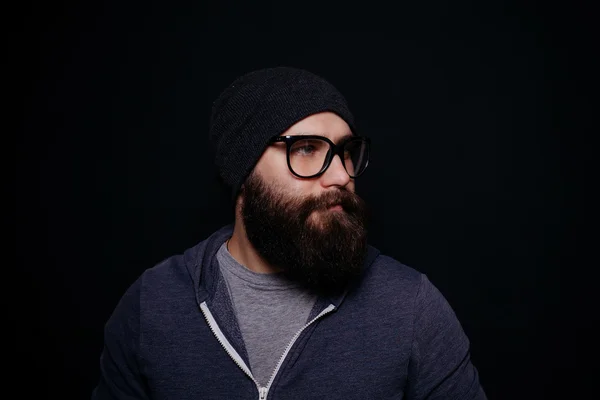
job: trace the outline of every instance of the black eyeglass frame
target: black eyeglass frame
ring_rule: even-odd
[[[287,135],[283,136],[277,136],[272,138],[269,143],[285,142],[286,146],[286,155],[288,167],[291,173],[300,178],[307,179],[318,177],[324,173],[329,167],[333,158],[337,155],[339,156],[343,166],[350,178],[354,179],[362,175],[368,167],[370,158],[370,147],[371,141],[369,137],[361,136],[352,136],[344,140],[337,145],[328,138],[320,135]],[[304,139],[322,139],[330,145],[330,150],[321,170],[317,173],[309,176],[303,176],[296,173],[291,166],[290,155],[290,151],[294,143]],[[358,175],[351,175],[346,168],[344,156],[344,148],[348,143],[354,141],[360,141],[366,143],[366,164],[362,170]]]

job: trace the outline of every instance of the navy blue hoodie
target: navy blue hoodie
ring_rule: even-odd
[[[254,399],[258,400],[337,399],[486,399],[476,369],[470,360],[469,341],[450,305],[424,274],[404,265],[369,246],[362,279],[344,294],[334,298],[322,298],[318,300],[305,327],[292,338],[266,387],[257,386],[248,367],[249,362],[235,314],[216,260],[217,249],[232,235],[233,225],[227,225],[181,255],[176,255],[145,271],[124,294],[105,327],[105,346],[100,358],[101,374],[97,387],[93,390],[92,399]]]

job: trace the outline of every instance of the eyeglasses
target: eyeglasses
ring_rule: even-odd
[[[288,136],[277,136],[271,139],[270,143],[281,142],[286,143],[287,153],[287,163],[290,171],[296,176],[303,178],[312,178],[322,175],[330,165],[335,155],[339,155],[346,171],[351,178],[355,178],[359,176],[364,172],[368,165],[370,148],[370,138],[358,136],[353,136],[336,145],[329,139],[325,137],[316,135],[292,135]]]

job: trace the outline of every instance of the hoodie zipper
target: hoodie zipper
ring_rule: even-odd
[[[246,364],[239,354],[229,342],[217,324],[212,314],[208,308],[206,302],[202,302],[200,305],[201,310],[211,330],[223,348],[236,364],[255,384],[258,390],[259,396],[259,400],[266,400],[270,388],[279,370],[292,347],[303,331],[309,326],[323,316],[334,310],[335,306],[331,304],[323,310],[314,318],[302,327],[292,338],[278,362],[270,378],[266,387],[261,387],[254,377]]]

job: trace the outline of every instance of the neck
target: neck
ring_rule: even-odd
[[[247,237],[245,229],[241,221],[236,220],[232,237],[228,240],[227,245],[228,250],[235,260],[250,270],[257,273],[272,273],[279,272],[280,270],[266,262],[258,253]]]

